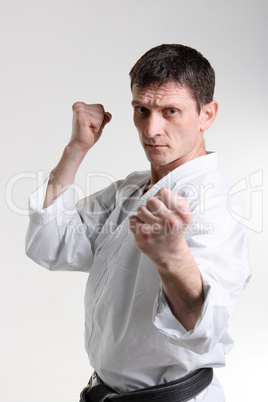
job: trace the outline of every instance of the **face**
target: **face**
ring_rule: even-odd
[[[147,157],[151,164],[157,168],[157,166],[172,165],[174,169],[180,160],[193,152],[203,139],[204,123],[204,111],[198,113],[196,105],[188,90],[175,81],[163,83],[160,87],[157,83],[150,85],[143,90],[135,86],[133,88],[133,99],[132,103],[134,110],[134,123],[139,133],[140,140]]]

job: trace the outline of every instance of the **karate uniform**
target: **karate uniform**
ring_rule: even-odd
[[[102,380],[118,392],[127,392],[173,380],[201,367],[221,367],[225,365],[225,355],[233,346],[233,341],[228,332],[228,326],[242,291],[250,277],[246,230],[238,221],[243,214],[240,197],[231,191],[232,184],[218,171],[217,153],[209,153],[186,163],[172,171],[158,182],[143,195],[144,187],[150,178],[150,172],[134,172],[124,180],[117,181],[105,189],[82,200],[75,206],[73,185],[69,188],[47,208],[42,210],[48,180],[30,196],[30,223],[27,235],[26,254],[39,264],[50,270],[65,270],[89,272],[85,295],[85,346],[90,362]],[[193,330],[187,331],[173,315],[168,305],[156,270],[151,260],[137,249],[133,236],[128,227],[128,216],[135,214],[138,206],[143,204],[163,186],[188,199],[193,218],[190,227],[186,234],[187,243],[202,275],[205,299],[201,313]],[[225,398],[215,375],[212,384],[192,401],[222,402]]]

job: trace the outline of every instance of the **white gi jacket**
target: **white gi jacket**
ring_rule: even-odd
[[[230,182],[217,170],[217,153],[211,153],[190,161],[175,169],[153,186],[149,191],[142,195],[144,186],[150,177],[150,172],[136,172],[129,175],[125,180],[117,181],[105,189],[84,199],[75,206],[73,187],[68,188],[49,208],[42,210],[48,180],[30,196],[30,222],[26,242],[26,254],[39,264],[50,270],[65,270],[84,271],[89,273],[85,296],[85,345],[91,364],[105,383],[119,392],[125,392],[173,380],[201,367],[220,367],[225,365],[225,354],[233,347],[233,342],[227,331],[229,323],[241,293],[249,278],[247,238],[245,229],[231,214],[238,217],[244,215],[239,195],[230,195]],[[158,275],[150,259],[136,248],[133,235],[128,228],[128,216],[135,214],[137,207],[145,202],[147,198],[154,195],[161,187],[165,187],[188,199],[193,216],[192,223],[186,235],[188,246],[200,270],[204,285],[205,301],[194,330],[187,331],[173,315],[165,298]],[[225,400],[215,377],[212,385],[193,400],[219,402]]]

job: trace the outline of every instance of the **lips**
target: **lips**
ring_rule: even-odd
[[[154,149],[162,148],[166,147],[166,145],[158,144],[145,144],[146,146],[151,148]]]

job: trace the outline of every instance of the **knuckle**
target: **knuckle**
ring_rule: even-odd
[[[83,107],[85,104],[82,102],[78,101],[76,102],[72,105],[72,109],[74,110],[78,110],[76,109]]]
[[[156,197],[149,197],[146,201],[146,206],[151,206],[151,207],[153,206],[154,207],[158,205],[159,205],[159,199]]]
[[[100,111],[104,112],[105,110],[103,105],[101,104],[97,104],[95,105]]]
[[[77,112],[80,111],[84,111],[90,114],[98,114],[102,116],[104,115],[105,111],[105,110],[102,104],[87,104],[83,102],[79,101],[77,101],[72,105],[72,109]]]
[[[168,190],[164,187],[162,187],[158,192],[159,195],[161,196],[165,196],[168,192]]]
[[[189,225],[192,221],[192,213],[190,212],[186,214],[185,213],[183,219],[185,223]]]
[[[188,204],[188,202],[187,198],[179,196],[178,195],[178,200],[179,202]]]
[[[142,212],[144,207],[142,206],[144,205],[140,205],[137,209],[137,213],[141,213]]]
[[[189,203],[187,199],[186,198],[182,198],[178,200],[178,208],[180,212],[186,214],[191,212],[190,209]]]
[[[155,198],[151,197],[147,199],[145,204],[146,206],[147,207],[151,205],[152,205],[154,199]]]
[[[105,112],[104,106],[101,104],[93,104],[95,105],[90,105],[93,110],[94,108],[94,112],[97,114],[98,114],[103,117]]]

